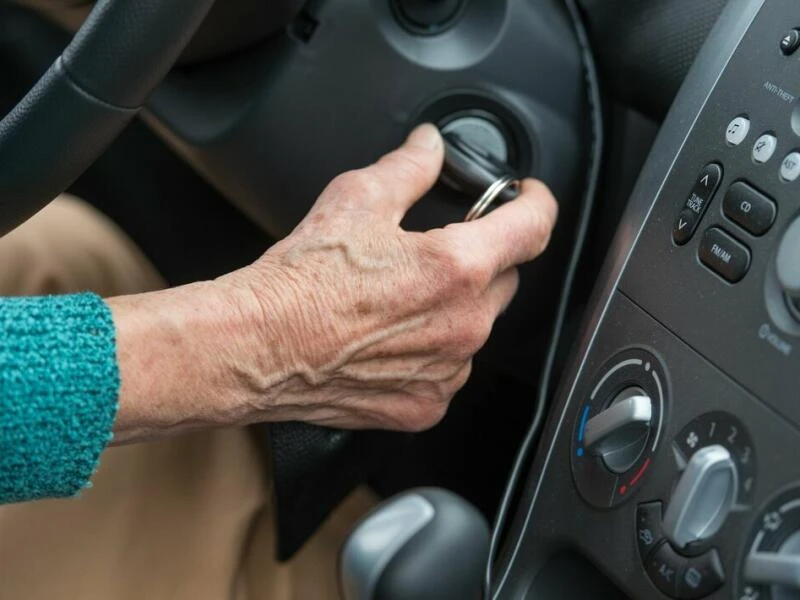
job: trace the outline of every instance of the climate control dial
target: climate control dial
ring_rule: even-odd
[[[644,452],[652,421],[652,400],[645,391],[635,385],[626,388],[616,396],[609,407],[587,421],[584,430],[584,444],[591,454],[600,457],[607,468],[614,473],[624,473],[630,469]]]
[[[748,549],[740,569],[740,579],[737,600],[800,600],[800,488],[796,487],[781,494],[768,504],[760,514],[756,522],[756,528],[750,537]]]
[[[722,445],[711,445],[703,448],[694,454],[682,474],[674,491],[664,518],[663,529],[666,536],[676,548],[683,549],[690,545],[707,541],[717,533],[725,521],[735,503],[738,486],[738,472],[729,451]]]
[[[666,400],[666,375],[661,363],[651,352],[637,348],[621,352],[605,365],[595,378],[577,415],[572,443],[572,467],[574,479],[581,494],[592,505],[605,508],[619,505],[630,497],[646,476],[661,438],[662,422]]]
[[[780,244],[777,256],[777,276],[784,293],[788,307],[795,318],[800,320],[800,217],[793,222],[785,233]]]

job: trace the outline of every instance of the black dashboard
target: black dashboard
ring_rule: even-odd
[[[744,600],[782,600],[800,597],[800,466],[796,454],[800,432],[800,330],[797,277],[800,270],[800,51],[800,8],[794,0],[739,0],[729,3],[684,84],[641,175],[600,282],[575,359],[565,376],[516,516],[496,582],[495,598],[706,598]]]

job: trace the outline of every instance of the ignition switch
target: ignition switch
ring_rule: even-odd
[[[420,35],[431,35],[442,33],[455,23],[465,4],[465,0],[393,0],[392,5],[396,16],[402,25],[412,33]]]
[[[444,184],[472,199],[478,199],[469,214],[467,220],[477,218],[489,210],[492,205],[510,201],[519,195],[519,182],[518,177],[510,163],[514,153],[513,148],[504,131],[489,119],[478,116],[463,116],[450,121],[441,128],[445,144],[445,159],[441,179]]]

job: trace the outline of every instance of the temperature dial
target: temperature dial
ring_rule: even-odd
[[[607,468],[614,473],[623,473],[629,470],[638,460],[645,448],[652,420],[652,400],[641,388],[633,386],[625,389],[617,395],[608,408],[586,422],[584,433],[584,442],[586,447],[593,455],[601,457]]]
[[[737,600],[800,600],[800,488],[794,488],[781,494],[766,506],[758,517],[756,530],[751,535],[749,547],[740,570],[740,580]]]
[[[641,349],[632,349],[621,353],[604,366],[591,385],[588,396],[580,408],[576,422],[572,446],[572,468],[577,487],[587,502],[599,507],[613,507],[625,501],[641,483],[647,473],[661,438],[661,426],[666,400],[666,376],[660,361],[653,354]]]

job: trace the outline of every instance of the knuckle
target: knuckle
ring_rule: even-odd
[[[360,169],[346,172],[336,177],[329,187],[329,191],[340,201],[347,203],[357,203],[360,201],[371,201],[377,199],[381,194],[381,187],[378,178],[367,169]]]
[[[467,248],[456,246],[450,246],[444,250],[442,258],[444,276],[443,281],[448,289],[457,293],[464,293],[471,294],[485,286],[490,276],[488,265],[477,256],[475,252]]]

